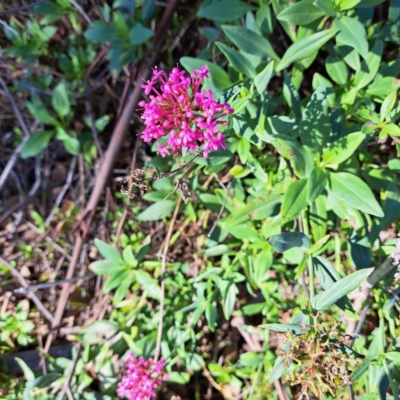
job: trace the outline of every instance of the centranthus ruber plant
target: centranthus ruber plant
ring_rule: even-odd
[[[200,90],[200,86],[204,78],[209,79],[209,68],[205,65],[193,71],[190,78],[186,77],[184,71],[180,71],[178,67],[174,68],[168,76],[162,71],[154,68],[152,79],[145,84],[141,85],[146,95],[149,95],[149,102],[143,101],[139,103],[143,110],[142,118],[144,119],[145,129],[140,136],[146,142],[159,139],[168,136],[165,145],[157,143],[159,149],[158,153],[163,157],[170,154],[170,150],[174,155],[184,148],[191,152],[203,146],[203,156],[207,159],[209,151],[225,148],[225,139],[218,126],[227,125],[227,121],[222,119],[234,111],[227,103],[221,104],[213,99],[212,90]]]
[[[125,361],[126,365],[126,374],[118,385],[118,389],[117,393],[119,398],[128,398],[128,400],[152,400],[156,395],[156,389],[162,384],[163,380],[168,379],[168,375],[163,370],[165,363],[162,357],[157,363],[152,359],[145,360],[143,357],[137,358],[131,353],[129,351],[128,357]]]

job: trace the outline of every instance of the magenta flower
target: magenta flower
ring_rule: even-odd
[[[166,364],[162,358],[155,363],[153,359],[144,360],[141,356],[138,360],[132,353],[128,352],[128,357],[125,361],[126,365],[126,374],[118,385],[117,394],[119,398],[123,398],[127,395],[129,400],[150,400],[156,396],[156,390],[162,383],[164,379],[168,379],[168,375],[162,370]]]
[[[207,64],[192,72],[190,78],[186,77],[184,72],[175,67],[168,77],[163,71],[153,70],[153,76],[151,80],[141,86],[150,99],[139,103],[143,110],[142,117],[146,128],[140,135],[145,142],[167,137],[165,145],[157,144],[159,149],[158,154],[164,157],[172,152],[174,154],[185,148],[191,151],[203,146],[203,157],[208,158],[208,151],[226,147],[224,137],[220,131],[219,125],[227,125],[227,121],[222,119],[234,111],[228,104],[221,104],[214,100],[211,90],[199,91],[201,83],[204,78],[208,79],[209,72]],[[155,88],[158,81],[160,85],[159,89]]]

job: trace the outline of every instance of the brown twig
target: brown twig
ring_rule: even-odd
[[[54,319],[50,312],[49,312],[43,304],[39,299],[34,293],[29,293],[28,292],[27,297],[33,301],[37,308],[49,322],[53,323]],[[0,263],[1,263],[7,267],[7,268],[14,277],[20,282],[21,286],[25,288],[29,287],[28,283],[26,281],[16,268],[13,267],[10,263],[0,256]]]
[[[75,348],[76,352],[73,358],[71,366],[67,374],[66,379],[64,383],[63,388],[60,395],[60,400],[64,399],[65,395],[67,395],[69,399],[72,394],[70,390],[70,384],[77,362],[78,362],[81,348],[81,343],[78,343]],[[70,392],[70,394],[67,393]]]
[[[0,190],[1,190],[19,155],[19,153],[27,140],[30,136],[30,132],[24,121],[12,95],[3,79],[0,76],[0,84],[7,96],[9,100],[24,136],[22,142],[14,151],[12,156],[9,160],[3,172],[0,177]]]
[[[170,240],[179,209],[181,202],[181,197],[178,197],[177,203],[172,217],[165,241],[162,257],[161,278],[161,294],[159,316],[159,322],[156,347],[155,351],[154,360],[156,363],[160,355],[163,324],[164,303],[165,297],[165,280],[166,262],[169,245]]]
[[[17,7],[10,9],[2,11],[0,11],[0,16],[25,10],[36,6],[44,2],[46,2],[49,0],[37,0],[36,2],[29,4],[24,5],[19,7]]]
[[[141,85],[136,85],[116,125],[103,162],[99,171],[96,182],[79,224],[79,229],[76,236],[72,258],[67,270],[66,279],[72,279],[83,244],[92,220],[95,214],[97,206],[121,146],[133,112],[139,101],[142,91]],[[151,67],[155,61],[156,55],[162,43],[165,29],[171,18],[178,1],[179,0],[170,0],[167,8],[160,23],[155,42],[153,54],[143,64],[138,75],[140,80],[145,79],[149,76]],[[65,283],[62,289],[55,313],[52,328],[54,330],[59,326],[68,298],[70,287],[70,283]],[[48,335],[44,351],[48,352],[55,335],[54,331]]]

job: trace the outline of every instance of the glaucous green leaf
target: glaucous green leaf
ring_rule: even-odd
[[[196,69],[200,68],[204,65],[207,65],[215,84],[222,89],[226,89],[232,85],[232,82],[228,75],[220,66],[209,61],[191,57],[181,57],[180,60],[181,65],[190,73]]]
[[[129,37],[130,43],[134,45],[138,45],[144,43],[154,36],[154,32],[150,29],[145,27],[141,24],[137,23],[130,31],[129,33]]]
[[[319,49],[333,37],[336,35],[337,31],[336,29],[327,29],[300,40],[292,44],[286,51],[282,59],[278,64],[276,68],[277,71],[280,71],[289,66],[295,62],[309,57],[316,53]]]
[[[93,25],[84,33],[84,37],[90,40],[102,43],[111,41],[119,36],[119,31],[117,27],[110,25],[101,24],[99,25]]]
[[[275,60],[279,61],[279,56],[275,52],[273,48],[268,40],[262,36],[246,28],[237,26],[225,25],[220,26],[224,32],[229,39],[241,50],[247,53],[264,57],[270,57]]]
[[[325,170],[317,166],[315,166],[311,172],[308,181],[307,202],[314,202],[322,192],[325,188],[328,181],[328,175]]]
[[[176,202],[171,200],[163,200],[155,203],[151,205],[145,210],[137,216],[137,219],[141,221],[154,221],[162,219],[166,217],[171,214],[175,207]]]
[[[323,150],[322,160],[325,165],[339,164],[345,161],[354,154],[354,153],[359,147],[365,138],[367,136],[360,132],[354,132],[335,141],[328,147]]]
[[[307,207],[307,179],[301,179],[291,183],[284,194],[281,210],[281,215],[282,223],[284,223],[294,219],[303,209]]]
[[[282,156],[290,160],[291,164],[296,175],[301,178],[308,176],[312,169],[314,165],[314,158],[312,154],[297,140],[287,135],[279,135],[272,143],[273,145],[278,151]]]
[[[251,78],[255,78],[257,74],[255,69],[247,58],[243,55],[220,42],[216,42],[216,44],[223,53],[234,68],[239,72]]]
[[[302,251],[307,251],[310,247],[310,242],[308,237],[304,233],[300,232],[284,232],[284,233],[277,235],[272,236],[267,239],[268,242],[277,252],[282,253],[293,248],[298,248]]]
[[[308,103],[306,108],[303,113],[303,117],[300,123],[300,135],[302,143],[311,151],[320,153],[329,140],[332,128],[331,129],[330,120],[327,111],[326,88],[321,86],[313,93],[309,102]]]
[[[336,83],[340,85],[344,85],[347,83],[348,75],[347,67],[344,61],[343,61],[338,57],[330,56],[326,59],[325,66],[326,70],[330,78]]]
[[[344,201],[349,206],[356,209],[378,217],[383,217],[384,215],[380,205],[375,198],[370,188],[361,179],[354,175],[346,172],[338,172],[334,173],[332,172],[329,177],[330,181],[330,185],[333,195]]]
[[[359,287],[364,280],[371,274],[374,268],[368,268],[355,272],[331,285],[329,289],[319,294],[312,299],[312,305],[315,310],[326,310],[330,308],[340,299]]]
[[[321,9],[325,13],[330,16],[333,17],[335,17],[337,13],[337,11],[335,5],[332,0],[315,0],[313,4],[317,7]]]
[[[47,146],[50,140],[54,134],[54,131],[38,131],[31,135],[24,145],[21,151],[21,158],[25,159],[31,157],[35,156],[42,152]]]
[[[80,144],[78,139],[70,135],[68,135],[68,137],[63,140],[63,143],[65,148],[70,154],[74,155],[78,155],[80,151]]]
[[[338,40],[342,43],[351,47],[358,51],[363,58],[367,57],[368,49],[368,43],[365,30],[364,25],[360,23],[357,19],[344,16],[340,17],[342,18],[335,18],[333,25],[333,28],[338,30],[337,40]]]
[[[104,242],[97,238],[94,241],[94,243],[102,257],[109,261],[119,265],[125,265],[125,263],[123,259],[117,250],[108,244]]]
[[[70,111],[70,104],[69,100],[66,86],[64,82],[60,82],[56,87],[53,92],[52,99],[51,98],[53,108],[57,113],[60,117],[65,117]]]
[[[342,44],[338,39],[337,42],[337,50],[343,59],[346,64],[355,71],[359,71],[361,67],[360,57],[358,52],[353,48],[349,46]]]
[[[354,83],[357,90],[359,90],[368,85],[373,80],[377,73],[380,65],[383,48],[383,43],[379,40],[376,45],[372,48],[363,61],[362,61],[360,70],[356,73]]]
[[[212,1],[203,1],[200,6],[197,12],[197,16],[201,18],[205,18],[219,22],[226,22],[235,20],[240,18],[248,12],[253,10],[253,7],[240,0],[214,0]]]
[[[284,333],[285,332],[292,331],[296,334],[301,334],[304,330],[304,326],[299,324],[288,324],[270,323],[272,324],[268,324],[260,325],[260,328],[264,328],[278,332]]]
[[[325,12],[320,9],[307,1],[300,1],[300,2],[292,4],[277,15],[277,19],[283,21],[296,25],[307,25],[319,18],[325,15]]]
[[[247,205],[239,209],[228,217],[223,223],[223,227],[227,229],[251,220],[261,220],[277,213],[279,206],[282,201],[282,197],[277,195],[272,195],[267,197],[262,196],[254,199],[250,201]]]

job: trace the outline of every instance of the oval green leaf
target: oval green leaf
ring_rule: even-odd
[[[154,221],[162,219],[166,217],[171,214],[175,207],[176,202],[171,200],[164,200],[153,204],[137,216],[137,219],[141,221]]]
[[[339,172],[337,173],[331,173],[329,178],[332,192],[335,196],[346,203],[347,205],[356,209],[378,217],[383,217],[384,215],[381,207],[375,198],[370,188],[361,179],[354,175],[346,172]]]
[[[232,49],[220,42],[215,42],[219,48],[223,53],[234,68],[239,72],[251,78],[255,78],[256,74],[256,70],[247,58],[235,50]]]
[[[307,58],[311,56],[315,53],[337,33],[337,29],[329,29],[321,32],[316,33],[306,38],[300,40],[292,44],[287,50],[284,55],[282,59],[277,66],[277,72],[289,66],[293,63],[300,60]]]
[[[340,299],[359,287],[362,282],[371,274],[374,268],[368,268],[355,272],[331,285],[329,289],[319,294],[312,299],[312,305],[315,310],[326,310],[330,308]]]

